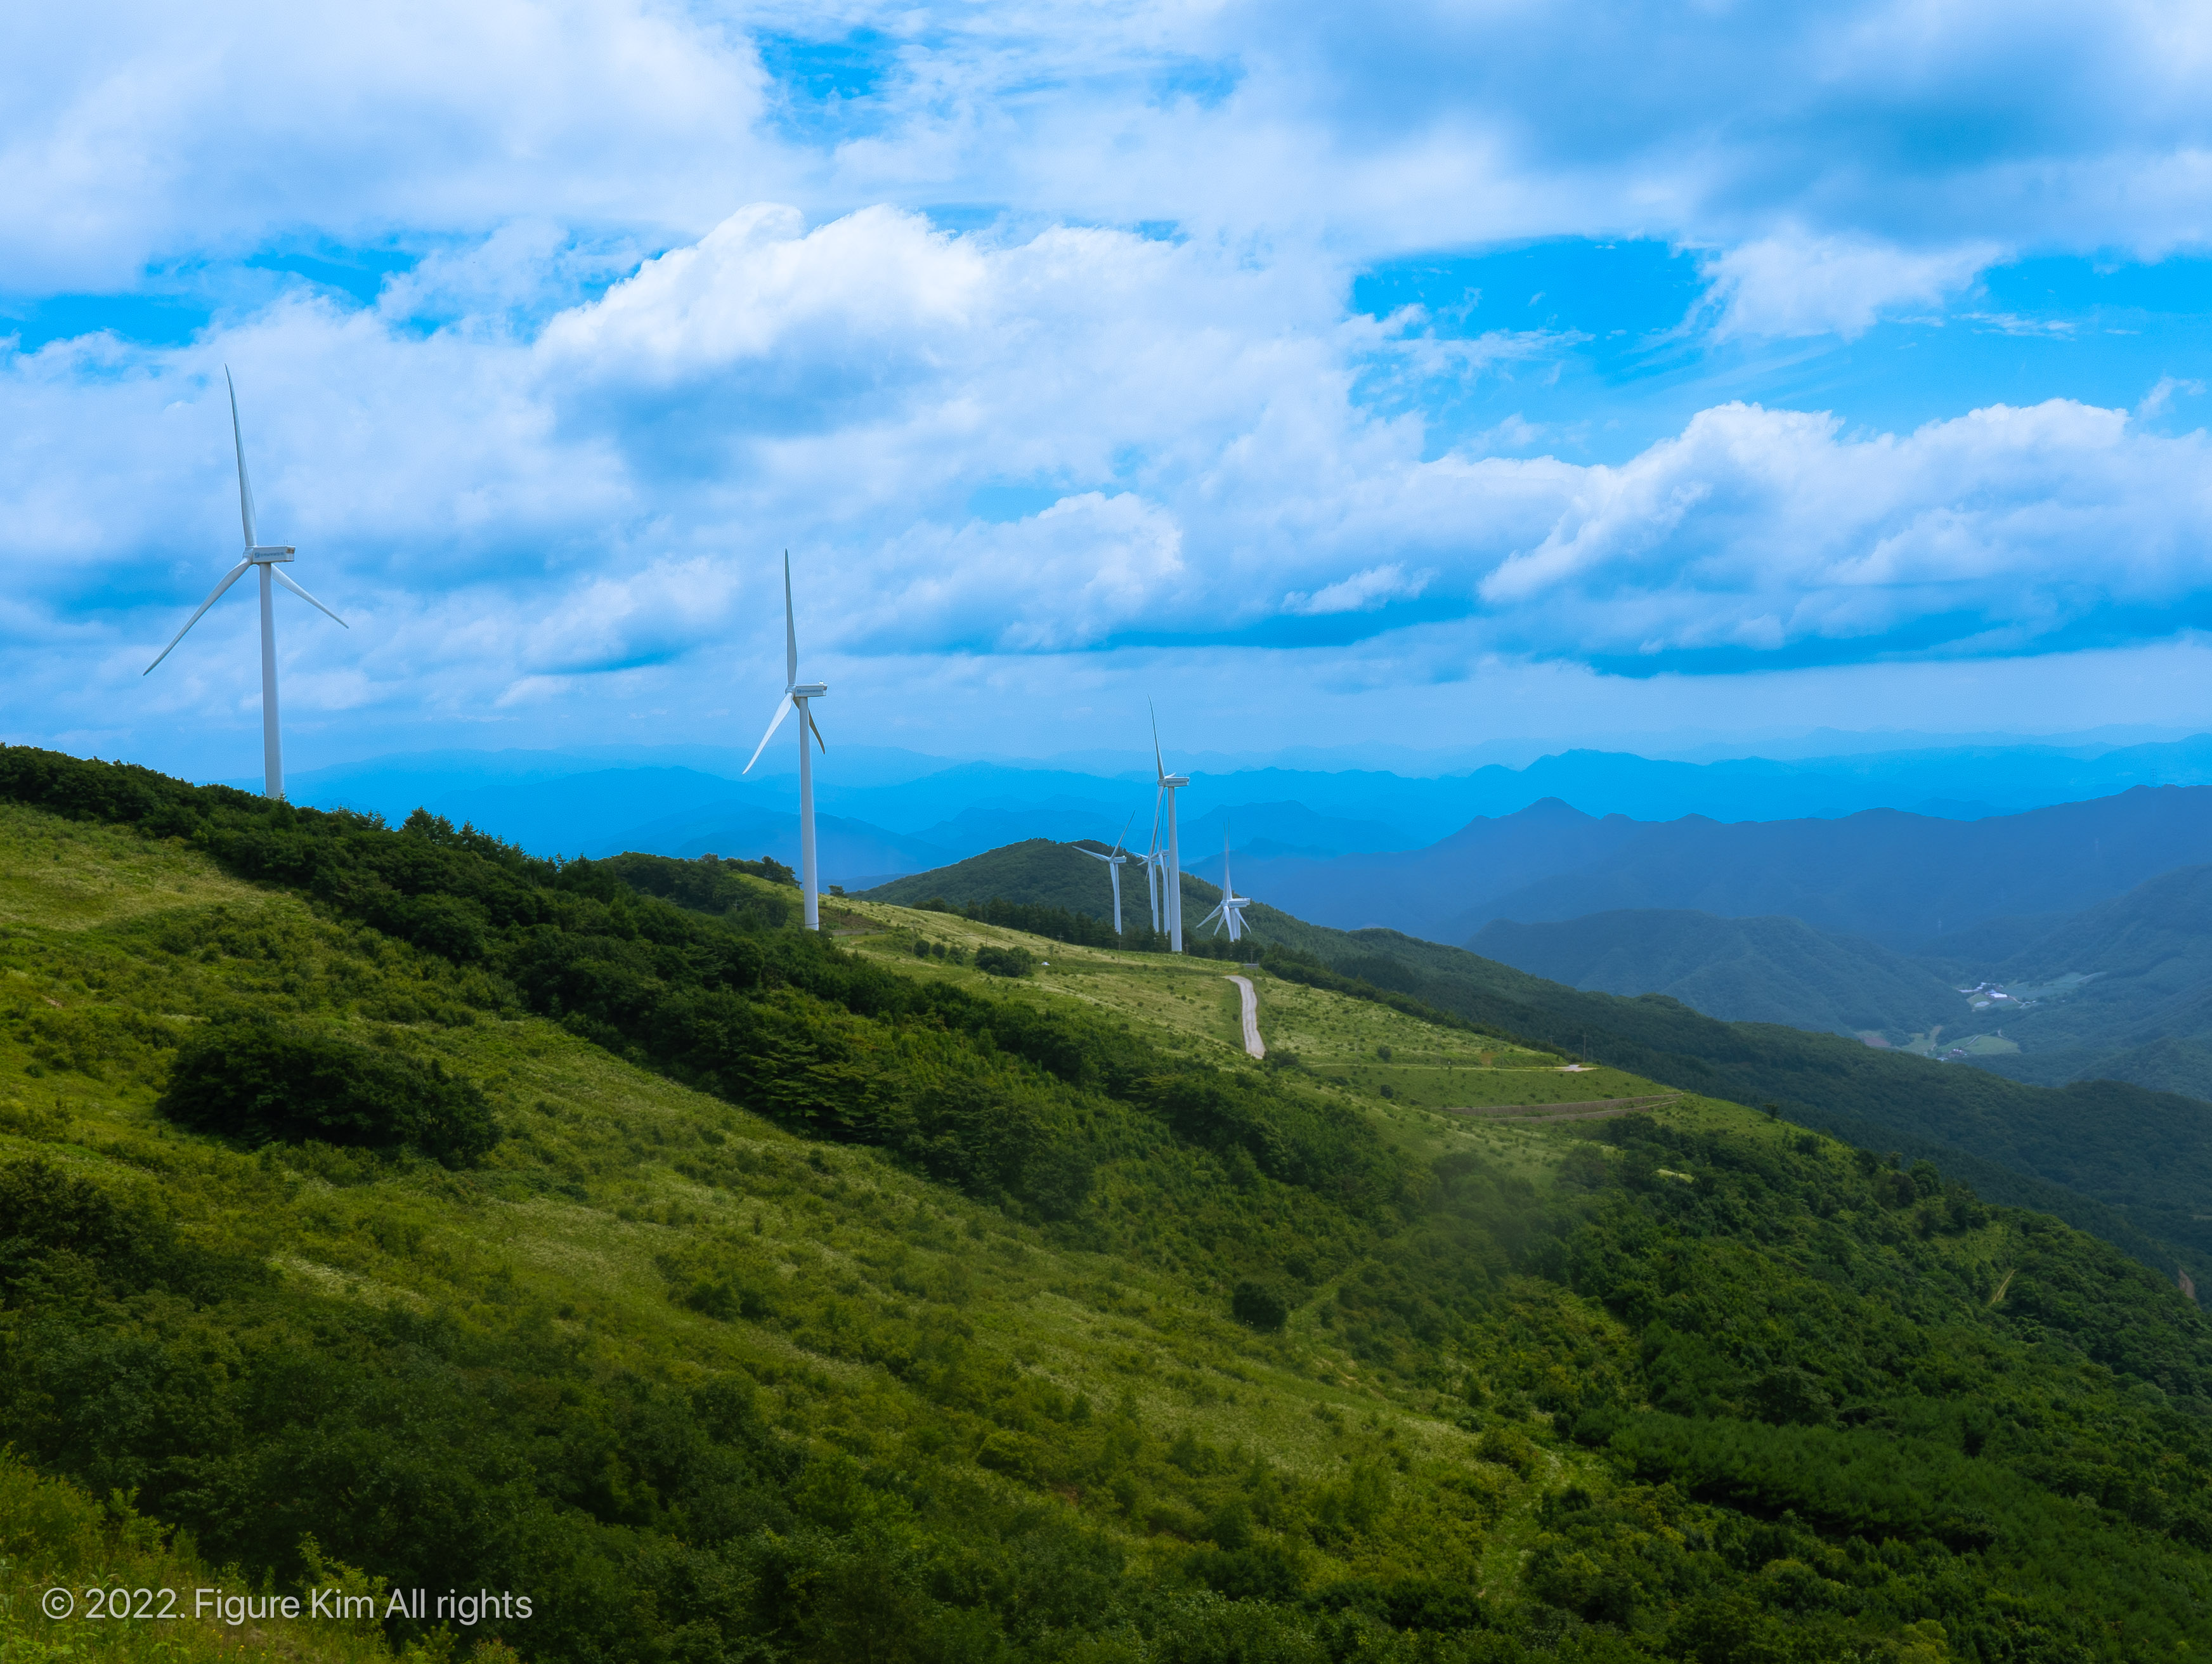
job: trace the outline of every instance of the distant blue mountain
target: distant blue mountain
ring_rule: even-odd
[[[1224,826],[1242,847],[1279,860],[1368,856],[1437,847],[1480,823],[1508,820],[1552,799],[1589,819],[1665,823],[1696,815],[1717,823],[1830,820],[1884,808],[1958,823],[2110,795],[2137,784],[2212,784],[2212,735],[2134,746],[1988,745],[1840,755],[1784,762],[1753,757],[1693,763],[1591,750],[1564,751],[1516,769],[1495,765],[1445,776],[1270,768],[1194,773],[1178,805],[1188,868],[1213,873]],[[373,811],[396,821],[420,804],[546,853],[617,847],[674,853],[674,829],[796,811],[793,759],[781,747],[740,779],[746,754],[733,749],[690,746],[413,754],[299,774],[290,782],[296,801]],[[1124,829],[1140,849],[1150,831],[1155,794],[1149,756],[1133,756],[1127,773],[932,758],[894,748],[844,745],[820,759],[817,811],[853,824],[857,841],[883,859],[863,876],[883,877],[1031,838],[1112,840]],[[1370,898],[1361,890],[1356,865],[1345,870],[1328,916],[1371,923],[1408,916],[1386,881]],[[1513,838],[1484,835],[1503,871],[1521,871]],[[1418,914],[1433,929],[1457,928],[1424,905]],[[1577,830],[1565,849],[1614,835]],[[1550,860],[1541,834],[1527,856]]]
[[[1977,821],[1956,821],[1880,809],[1836,819],[1725,823],[1695,816],[1656,824],[1619,816],[1593,817],[1555,800],[1503,817],[1480,819],[1428,848],[1400,853],[1250,859],[1237,866],[1238,889],[1304,919],[1343,928],[1382,925],[1434,941],[1462,944],[1495,918],[1540,923],[1622,909],[1692,909],[1732,918],[1778,914],[1906,952],[1942,934],[2008,915],[2072,912],[2103,901],[2175,866],[2212,861],[2212,786],[2165,786]]]

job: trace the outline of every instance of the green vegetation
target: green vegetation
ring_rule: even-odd
[[[1831,934],[1788,917],[1729,918],[1689,910],[1634,909],[1597,913],[1567,921],[1537,923],[1492,920],[1465,944],[1471,952],[1571,987],[1630,996],[1662,993],[1711,1017],[1878,1037],[1897,1045],[1940,1025],[1955,1028],[1969,1018],[1969,1006],[1955,988],[1925,966],[1871,942]]]
[[[2212,1622],[2212,1324],[2142,1266],[2048,1218],[1992,1206],[1933,1165],[1907,1169],[1734,1105],[1686,1096],[1654,1114],[1553,1125],[1439,1113],[1657,1089],[1403,1004],[1261,972],[1267,1065],[1243,1057],[1224,964],[1040,939],[980,920],[853,902],[842,946],[790,927],[775,879],[665,862],[543,864],[422,816],[398,830],[39,754],[1,755],[0,1416],[19,1465],[0,1465],[0,1645],[9,1655],[215,1656],[208,1626],[51,1625],[32,1599],[50,1581],[502,1588],[532,1595],[536,1613],[452,1632],[395,1617],[373,1635],[264,1624],[255,1650],[352,1659],[395,1649],[550,1660],[1591,1661],[2166,1661],[2203,1657]],[[496,1139],[455,1168],[410,1145],[207,1136],[161,1112],[188,1047],[250,1013],[270,1032],[429,1066],[484,1095]],[[1033,955],[1033,976],[997,979],[975,964],[980,949]]]
[[[453,1078],[436,1060],[420,1060],[320,1030],[246,1019],[214,1025],[182,1040],[158,1109],[171,1120],[191,1130],[236,1139],[252,1148],[275,1141],[379,1148],[408,1147],[454,1167],[481,1159],[495,1139],[491,1117],[483,1093],[469,1081]]]
[[[1990,980],[2027,1006],[1997,1001],[1976,1018],[2014,1042],[1980,1064],[2014,1078],[2050,1085],[2092,1076],[2126,1081],[2157,1090],[2212,1096],[2212,1023],[2204,1015],[2212,982],[2212,867],[2193,865],[2163,874],[2124,894],[2035,933],[2028,943],[1981,960],[1971,969],[1973,981]]]
[[[1247,911],[1254,940],[1239,950],[1287,976],[1310,977],[1325,968],[1322,986],[1408,1009],[1432,1011],[1674,1087],[1744,1103],[1775,1103],[1789,1119],[1852,1142],[1935,1160],[1994,1199],[2051,1212],[2165,1272],[2180,1266],[2198,1284],[2212,1288],[2212,1225],[2201,1199],[2212,1192],[2212,1109],[2202,1102],[2107,1079],[2053,1089],[2021,1084],[1975,1066],[1948,1065],[1779,1025],[1719,1022],[1663,993],[1630,998],[1567,987],[1474,954],[1387,930],[1334,931],[1257,904]],[[994,855],[962,864],[972,887],[991,883]],[[939,873],[899,882],[927,890]],[[1008,887],[1009,904],[1030,899]]]

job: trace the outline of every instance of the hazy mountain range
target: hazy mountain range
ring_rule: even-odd
[[[1967,1019],[1972,1008],[1954,986],[1926,966],[1863,939],[1830,935],[1790,917],[1723,918],[1709,913],[1678,910],[1628,910],[1601,913],[1555,924],[1493,920],[1466,944],[1476,954],[1573,987],[1628,995],[1660,993],[1723,1020],[1764,1022],[1898,1040]]]
[[[2135,785],[2212,783],[2212,736],[2153,744],[1952,744],[1799,758],[1733,757],[1696,762],[1574,750],[1527,762],[1426,774],[1419,753],[1389,752],[1395,771],[1274,766],[1227,757],[1187,763],[1194,780],[1180,799],[1186,859],[1203,861],[1227,834],[1255,856],[1316,858],[1425,849],[1481,818],[1506,819],[1552,798],[1592,817],[1663,823],[1693,815],[1723,822],[1832,818],[1882,808],[1964,820],[2116,793]],[[745,752],[708,747],[637,747],[580,750],[417,753],[295,774],[295,801],[372,811],[396,822],[418,805],[476,824],[540,853],[679,853],[691,847],[792,858],[797,843],[793,762],[780,746],[744,778]],[[1150,835],[1153,793],[1149,756],[1134,753],[1120,770],[1101,752],[1058,763],[959,762],[886,747],[840,745],[817,772],[818,810],[848,824],[835,840],[823,834],[825,874],[838,883],[922,869],[1030,837],[1114,839],[1124,829],[1140,848]]]
[[[1429,848],[1395,853],[1246,859],[1236,866],[1238,887],[1313,921],[1349,929],[1378,925],[1445,943],[1464,942],[1494,919],[1545,922],[1621,909],[1692,909],[1736,917],[1782,914],[1908,951],[1943,933],[2004,915],[2075,912],[2175,866],[2212,859],[2212,787],[2160,787],[1971,822],[1878,810],[1843,817],[1727,824],[1697,817],[1653,823],[1614,815],[1596,818],[1553,799],[1506,817],[1479,819]],[[1218,862],[1192,864],[1193,870],[1218,876]]]

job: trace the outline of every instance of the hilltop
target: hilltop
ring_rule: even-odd
[[[793,928],[793,893],[766,864],[652,859],[547,863],[423,814],[398,829],[18,749],[0,752],[0,1388],[15,1454],[0,1471],[6,1643],[219,1655],[206,1628],[64,1630],[31,1614],[36,1589],[102,1571],[264,1587],[477,1584],[532,1594],[536,1614],[469,1626],[528,1659],[1723,1660],[2190,1659],[2212,1622],[2212,1327],[2172,1284],[2066,1225],[1759,1113],[1454,1016],[1291,956],[1255,974],[1266,1058],[1243,1050],[1233,965],[1077,942],[863,898],[832,906],[821,934]],[[214,1056],[352,1060],[307,1096],[228,1100],[197,1069]],[[398,1618],[378,1632],[255,1626],[252,1650],[364,1659],[428,1638]],[[397,1083],[306,1115],[333,1080]]]

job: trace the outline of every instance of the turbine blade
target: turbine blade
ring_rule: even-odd
[[[798,683],[798,662],[789,560],[787,550],[784,556],[784,574],[786,594],[787,686]]]
[[[1114,845],[1114,850],[1116,854],[1122,853],[1126,839],[1126,835],[1130,825],[1133,823],[1133,810]]]
[[[754,753],[740,774],[748,773],[785,719],[790,713],[795,703],[787,693],[779,696],[777,709]]]
[[[1167,776],[1158,740],[1156,708],[1152,707],[1152,701],[1148,699],[1148,710],[1151,714],[1152,732],[1155,743],[1156,768],[1158,778],[1164,781]]]
[[[142,675],[149,674],[169,653],[194,624],[251,566],[251,562],[241,562],[223,578]]]
[[[270,573],[276,581],[333,619],[343,628],[349,628],[344,620],[308,592],[289,576],[272,564]]]
[[[234,387],[228,366],[225,370],[233,419],[234,444],[240,485],[242,524],[245,544],[249,550],[258,544],[255,512],[245,458]]]
[[[823,741],[818,727],[811,715],[811,708],[805,712],[805,718],[808,728],[812,732],[818,748],[826,755],[826,742]]]

